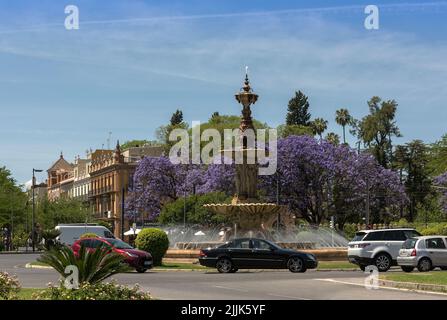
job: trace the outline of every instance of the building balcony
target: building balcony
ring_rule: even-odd
[[[102,195],[105,194],[113,192],[115,192],[113,186],[107,186],[105,187],[99,188],[91,190],[88,192],[88,196],[89,198]]]

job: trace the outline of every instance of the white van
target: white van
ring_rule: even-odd
[[[97,224],[87,223],[88,224],[60,224],[54,228],[62,233],[56,238],[60,243],[65,244],[71,246],[74,242],[80,238],[80,236],[86,233],[94,233],[100,237],[107,238],[115,238],[113,234],[105,227]]]

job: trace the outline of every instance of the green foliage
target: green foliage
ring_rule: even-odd
[[[209,129],[214,129],[218,131],[220,135],[220,147],[223,148],[226,140],[228,144],[232,143],[234,146],[234,138],[225,140],[225,136],[224,133],[227,128],[233,130],[239,128],[241,119],[240,116],[230,115],[219,115],[213,114],[208,122],[202,123],[200,125],[200,137],[203,131]],[[262,123],[254,118],[253,123],[255,129],[268,129],[267,123]],[[211,142],[213,138],[208,141],[200,141],[201,150],[205,146]],[[188,132],[190,137],[192,140],[192,127]],[[266,139],[268,139],[268,132],[266,132]],[[215,156],[213,153],[211,156]]]
[[[391,137],[401,137],[399,129],[395,122],[395,118],[398,104],[395,100],[382,101],[381,97],[373,96],[368,102],[369,110],[369,114],[361,119],[362,120],[354,124],[354,132],[365,145],[370,148],[372,153],[380,164],[385,168],[389,168],[392,157],[392,146]]]
[[[20,289],[20,285],[16,277],[11,276],[7,273],[5,272],[0,272],[0,299],[3,300],[12,300],[17,298],[17,294],[19,293]]]
[[[4,167],[0,167],[0,228],[6,224],[11,224],[12,221],[15,224],[21,224],[25,222],[27,210],[27,202],[28,198],[26,194],[12,177],[10,171]]]
[[[447,134],[444,134],[440,140],[434,143],[429,146],[429,160],[427,166],[429,171],[431,172],[432,176],[437,176],[447,172]]]
[[[404,218],[402,218],[397,222],[397,226],[402,227],[407,227],[409,226],[409,222]]]
[[[98,283],[94,284],[86,283],[81,284],[78,289],[69,289],[62,285],[62,283],[58,286],[51,285],[46,289],[32,295],[34,300],[150,300],[151,298],[150,294],[145,292],[141,291],[138,284],[131,288],[118,284],[113,281],[108,283]]]
[[[123,263],[123,257],[120,255],[109,250],[105,244],[95,250],[90,252],[82,245],[77,256],[75,255],[71,248],[67,246],[63,246],[57,249],[54,248],[43,253],[37,260],[52,267],[60,274],[62,278],[66,278],[65,269],[68,266],[76,266],[79,274],[79,284],[88,283],[93,284],[101,282],[112,275],[130,270],[128,266]]]
[[[345,224],[343,230],[343,231],[345,235],[346,239],[350,240],[354,238],[356,231],[357,233],[357,228],[356,224]]]
[[[309,121],[312,115],[309,112],[309,106],[308,97],[300,91],[295,92],[295,96],[289,100],[288,106],[288,110],[286,118],[286,125],[293,125],[308,126],[310,125]]]
[[[171,117],[170,124],[171,126],[175,126],[181,124],[183,121],[183,112],[181,110],[177,109],[173,114]]]
[[[21,247],[25,247],[27,245],[27,241],[29,237],[29,233],[25,232],[24,230],[16,229],[15,229],[13,234],[12,243],[13,248],[15,248],[17,249]]]
[[[427,166],[429,160],[428,155],[428,148],[421,140],[415,140],[405,145],[400,145],[396,147],[393,156],[393,160],[392,167],[399,171],[401,179],[405,186],[406,192],[410,200],[407,212],[408,212],[408,220],[413,221],[421,213],[420,211],[425,210],[425,215],[429,209],[431,211],[433,206],[432,199],[432,182],[430,176],[430,172]]]
[[[325,140],[326,140],[331,143],[335,145],[339,145],[340,143],[340,137],[336,134],[332,132],[330,132],[326,135]]]
[[[346,144],[346,140],[345,131],[347,125],[351,125],[353,121],[353,119],[348,110],[343,108],[337,110],[335,119],[337,124],[341,125],[343,129],[343,143]]]
[[[278,138],[285,138],[292,135],[304,135],[313,136],[314,134],[310,126],[296,125],[281,125],[277,126]]]
[[[37,220],[42,226],[43,228],[52,229],[60,223],[84,223],[90,219],[91,213],[87,206],[80,200],[61,198],[55,201],[49,201],[48,199],[44,199],[38,204],[36,212]]]
[[[158,266],[162,264],[162,259],[168,249],[169,245],[169,239],[164,231],[156,228],[148,228],[140,231],[135,241],[137,248],[150,253],[153,258],[154,265]]]
[[[80,238],[80,239],[89,238],[98,238],[98,235],[94,233],[85,233],[81,235]]]
[[[311,123],[311,127],[314,133],[320,137],[320,139],[322,139],[322,135],[325,130],[327,129],[328,121],[321,118],[315,118]]]
[[[445,224],[437,224],[429,226],[421,230],[420,233],[425,236],[430,235],[441,235],[446,236],[447,234],[447,224],[443,223]]]
[[[125,150],[132,147],[142,147],[146,145],[159,145],[159,143],[155,141],[147,140],[131,140],[126,142],[120,146],[121,150]]]
[[[186,223],[193,223],[209,225],[214,225],[226,222],[226,217],[212,212],[203,206],[204,204],[217,203],[228,203],[231,201],[231,197],[229,197],[222,192],[215,192],[201,195],[191,195],[184,198],[183,197],[165,205],[164,206],[158,218],[159,223],[168,224],[182,223],[184,219],[184,211],[186,208]]]

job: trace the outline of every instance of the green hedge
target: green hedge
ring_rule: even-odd
[[[154,264],[156,266],[162,265],[162,259],[166,252],[169,246],[169,240],[166,234],[163,230],[154,228],[148,228],[140,231],[135,241],[137,248],[148,252],[152,255]]]

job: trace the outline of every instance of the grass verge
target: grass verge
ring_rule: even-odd
[[[447,271],[437,271],[427,272],[421,273],[416,271],[412,273],[401,273],[381,275],[380,276],[381,279],[402,282],[406,282],[426,284],[443,285],[447,285]]]

